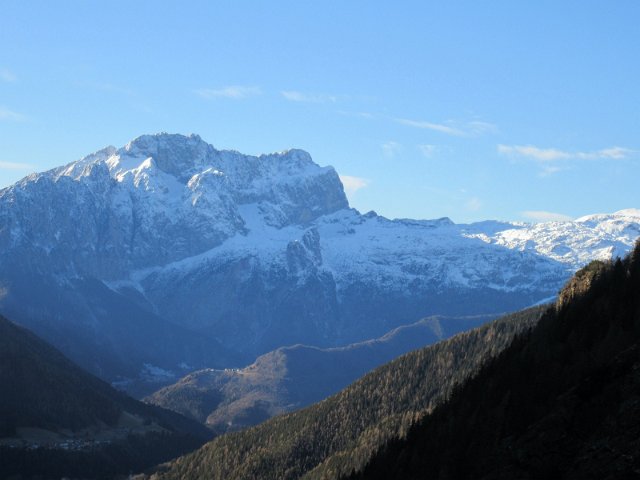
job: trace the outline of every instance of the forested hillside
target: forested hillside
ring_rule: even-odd
[[[517,478],[521,479],[558,478],[638,478],[640,470],[640,268],[640,241],[628,258],[611,262],[594,262],[576,274],[563,290],[555,307],[545,314],[531,334],[517,340],[498,358],[482,369],[479,375],[456,390],[451,399],[411,429],[407,437],[389,442],[355,478],[379,479],[448,478]]]
[[[495,317],[480,315],[468,317],[429,317],[412,324],[396,328],[380,338],[340,347],[322,349],[314,346],[300,345],[282,347],[259,357],[254,363],[242,369],[207,369],[191,373],[176,383],[161,389],[143,401],[172,410],[204,423],[217,434],[238,430],[252,426],[276,415],[302,408],[322,400],[338,392],[373,369],[390,361],[405,353],[431,344],[481,325]]]
[[[220,436],[194,453],[178,459],[158,472],[162,478],[180,479],[199,478],[222,479],[294,479],[306,475],[310,478],[335,477],[361,467],[385,441],[395,436],[404,434],[409,426],[445,400],[456,385],[475,373],[486,360],[495,356],[511,343],[514,337],[526,331],[537,322],[544,308],[535,308],[505,317],[475,330],[457,335],[451,339],[405,355],[375,370],[338,394],[304,410],[274,418],[256,427],[244,431]]]

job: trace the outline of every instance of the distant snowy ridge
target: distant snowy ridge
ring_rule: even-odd
[[[354,277],[382,282],[389,288],[408,288],[412,279],[427,278],[444,286],[468,287],[477,284],[485,284],[488,277],[492,288],[507,290],[522,290],[549,275],[556,275],[560,271],[571,273],[593,259],[607,259],[624,255],[640,234],[640,216],[611,214],[591,226],[584,221],[529,224],[486,221],[468,225],[439,221],[408,222],[404,220],[391,220],[374,215],[362,216],[356,210],[346,209],[324,216],[308,225],[293,225],[281,228],[271,226],[261,217],[259,204],[251,204],[238,209],[246,229],[207,252],[146,270],[133,271],[130,278],[137,286],[151,275],[178,275],[214,262],[246,257],[260,260],[261,264],[276,267],[287,262],[286,246],[291,242],[298,242],[303,253],[316,247],[314,268],[319,266],[334,277],[339,288]],[[537,270],[538,276],[531,279],[533,283],[513,282],[514,277],[519,276],[521,268],[528,265]],[[478,239],[486,244],[502,246],[522,254],[515,257],[506,251],[486,247],[469,239]],[[317,232],[317,245],[305,245],[305,240],[310,238]],[[519,265],[498,262],[503,255],[508,262],[515,258]],[[550,259],[558,263],[536,262],[539,257]]]
[[[534,249],[539,254],[569,265],[574,271],[594,259],[604,260],[624,256],[640,235],[640,209],[627,209],[610,214],[589,215],[570,222],[550,222],[529,224],[525,223],[498,224],[498,228],[493,228],[492,222],[483,222],[468,226],[470,236],[518,250]],[[489,226],[489,232],[482,232],[482,226]]]

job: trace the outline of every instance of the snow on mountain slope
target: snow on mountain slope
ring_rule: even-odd
[[[482,224],[470,225],[468,235],[490,243],[494,243],[522,251],[533,250],[542,255],[568,265],[574,270],[594,259],[603,260],[623,256],[628,251],[634,240],[640,236],[640,209],[629,209],[609,214],[601,214],[582,217],[572,222],[552,222],[532,224],[513,223],[502,229],[490,228],[488,232],[482,231]]]
[[[137,285],[151,275],[179,275],[218,260],[230,261],[240,258],[254,258],[273,269],[287,262],[285,247],[300,245],[301,252],[311,252],[313,266],[320,266],[335,278],[338,289],[355,279],[366,279],[390,289],[398,289],[409,293],[411,283],[419,278],[438,283],[440,287],[470,287],[488,284],[492,288],[507,291],[537,288],[540,281],[555,282],[556,276],[574,271],[592,259],[606,259],[621,255],[628,250],[640,233],[640,216],[612,214],[602,221],[588,226],[584,220],[533,224],[490,222],[457,225],[449,221],[440,222],[391,220],[373,214],[363,215],[352,209],[344,209],[322,217],[311,224],[274,228],[260,215],[260,204],[250,204],[239,209],[246,230],[226,241],[222,245],[197,256],[149,269],[132,272]],[[522,276],[535,271],[529,283],[522,283]]]
[[[57,267],[68,272],[110,279],[121,277],[131,269],[158,265],[200,253],[216,246],[244,229],[244,222],[238,211],[239,205],[260,201],[265,222],[276,227],[305,222],[347,206],[347,201],[335,170],[316,166],[307,153],[297,150],[257,157],[242,155],[236,152],[216,150],[195,135],[188,136],[162,134],[153,136],[142,136],[120,149],[109,147],[70,164],[41,174],[35,174],[0,192],[0,243],[7,249],[24,249],[64,260]]]
[[[239,349],[255,344],[257,354],[286,342],[333,345],[379,335],[386,329],[412,321],[416,316],[443,313],[454,315],[481,313],[499,313],[524,307],[554,296],[568,276],[590,259],[610,257],[628,250],[637,236],[640,217],[625,218],[622,230],[599,224],[590,227],[579,222],[536,224],[518,224],[487,222],[469,225],[456,225],[449,221],[419,222],[400,220],[392,221],[374,214],[362,215],[355,210],[345,209],[323,216],[311,223],[280,228],[271,227],[261,217],[259,204],[250,204],[240,210],[247,229],[208,252],[149,270],[132,272],[131,279],[160,310],[177,314],[185,297],[197,298],[201,308],[182,317],[189,328],[205,332],[215,332],[216,338]],[[326,300],[308,310],[304,303],[319,296]],[[177,279],[180,286],[169,297],[164,293]],[[247,311],[246,299],[252,307],[260,304],[260,312]],[[253,314],[269,320],[262,323],[253,322]],[[612,214],[613,222],[620,222],[619,215]],[[226,319],[236,317],[231,325]]]
[[[531,224],[489,221],[460,226],[447,219],[431,220],[387,219],[372,212],[364,215],[350,208],[335,169],[316,165],[305,151],[295,150],[255,157],[216,149],[197,136],[160,134],[141,136],[120,149],[109,147],[57,169],[30,176],[0,192],[0,285],[5,293],[0,300],[0,310],[32,326],[82,364],[109,379],[125,377],[149,364],[167,371],[178,371],[182,352],[203,352],[182,360],[195,368],[210,366],[211,357],[192,339],[178,348],[167,334],[173,327],[182,329],[181,338],[198,338],[220,344],[251,362],[257,355],[284,345],[299,343],[328,347],[374,338],[395,327],[431,315],[495,314],[521,308],[553,296],[572,272],[591,259],[620,255],[630,248],[640,232],[640,215],[637,209],[585,217],[572,222]],[[167,358],[141,358],[129,369],[104,366],[110,351],[120,363],[127,361],[120,345],[145,342],[145,336],[167,349]],[[134,335],[122,325],[137,325],[130,312],[148,312]],[[167,324],[163,332],[153,330],[154,318]],[[70,331],[84,333],[74,342],[63,332]],[[225,352],[216,366],[230,362],[230,352]],[[92,358],[98,346],[106,357]],[[92,291],[90,298],[78,291]]]

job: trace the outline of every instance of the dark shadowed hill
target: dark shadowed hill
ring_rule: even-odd
[[[626,260],[606,263],[594,262],[577,274],[562,291],[556,306],[545,315],[531,334],[518,340],[497,359],[485,367],[477,377],[457,389],[451,400],[413,427],[406,438],[388,443],[355,478],[380,479],[448,478],[535,479],[544,478],[599,479],[638,478],[640,474],[640,291],[640,242]]]
[[[147,467],[195,448],[208,438],[208,432],[197,423],[172,412],[144,404],[129,397],[76,366],[59,352],[28,331],[0,317],[0,383],[2,390],[0,397],[0,478],[20,475],[24,478],[41,475],[46,478],[75,477],[107,477]]]
[[[206,424],[217,433],[245,428],[261,422],[277,414],[295,410],[319,401],[337,392],[373,369],[409,351],[435,343],[454,334],[476,327],[492,319],[488,316],[479,315],[471,317],[449,317],[433,316],[412,324],[396,328],[382,337],[341,347],[323,349],[304,345],[282,347],[259,357],[252,365],[242,369],[205,369],[193,373],[147,397],[145,401],[177,412]]]
[[[181,479],[197,478],[218,479],[292,479],[307,475],[318,478],[352,472],[352,468],[363,466],[367,459],[387,440],[405,431],[416,420],[444,401],[456,385],[475,373],[486,359],[491,358],[508,346],[515,336],[528,330],[538,319],[544,309],[536,308],[506,317],[438,344],[409,353],[375,370],[338,394],[301,411],[276,417],[258,426],[239,432],[222,435],[192,454],[179,458],[158,472],[162,478]]]

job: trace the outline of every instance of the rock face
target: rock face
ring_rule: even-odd
[[[554,296],[571,273],[592,259],[606,259],[627,251],[640,231],[640,212],[636,210],[586,217],[573,222],[530,225],[491,221],[459,226],[448,220],[392,220],[350,209],[336,170],[316,165],[305,151],[295,150],[256,157],[216,149],[196,136],[160,134],[140,136],[121,149],[109,147],[63,167],[30,176],[0,192],[0,311],[36,330],[86,368],[113,382],[142,376],[163,381],[195,368],[241,366],[250,363],[258,355],[288,344],[302,343],[323,347],[339,346],[379,336],[395,327],[434,314],[450,315],[493,314],[518,309]]]
[[[586,266],[578,271],[566,284],[559,293],[556,303],[556,308],[560,310],[574,299],[583,295],[588,292],[597,278],[606,271],[608,265],[605,262],[594,260]]]
[[[219,152],[196,136],[157,135],[140,137],[119,150],[109,147],[63,167],[30,176],[2,192],[2,248],[16,253],[23,252],[45,259],[61,272],[104,279],[121,279],[135,269],[154,267],[202,253],[222,244],[226,239],[245,231],[245,223],[239,211],[241,204],[260,203],[266,223],[277,228],[311,221],[320,216],[349,206],[334,169],[323,169],[314,164],[307,153],[296,150],[258,157],[245,156],[235,152]]]

